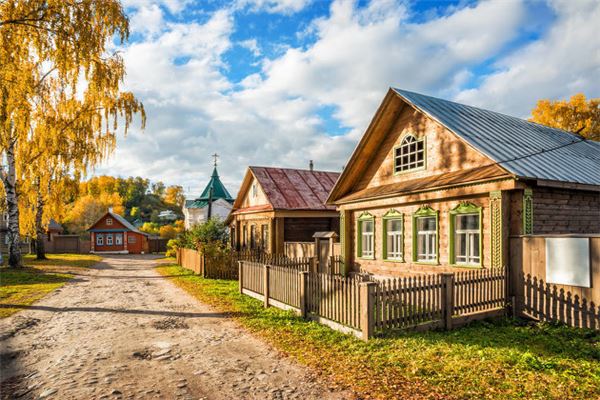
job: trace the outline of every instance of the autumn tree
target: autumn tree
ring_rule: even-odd
[[[532,117],[530,121],[572,132],[577,132],[585,138],[595,140],[600,140],[600,98],[594,98],[587,100],[585,94],[579,93],[571,97],[569,101],[561,100],[554,101],[545,99],[538,101],[536,106],[532,111]]]
[[[0,151],[5,164],[0,170],[8,219],[8,232],[9,266],[20,266],[21,258],[19,244],[20,227],[19,202],[24,189],[39,191],[43,196],[53,189],[45,184],[69,172],[80,175],[114,149],[116,133],[121,123],[126,133],[135,114],[141,114],[143,127],[145,120],[144,108],[131,93],[120,90],[125,71],[122,58],[117,54],[107,54],[107,44],[115,37],[122,42],[128,38],[129,29],[128,21],[118,0],[32,0],[26,1],[6,0],[0,2]],[[49,163],[52,167],[48,171],[44,168]],[[41,207],[45,204],[35,202]]]
[[[77,234],[82,234],[105,213],[110,208],[115,214],[123,215],[125,211],[121,197],[118,193],[103,193],[97,196],[91,195],[85,195],[78,198],[69,208],[63,221],[68,231]]]
[[[185,197],[183,187],[178,185],[173,185],[166,188],[164,197],[164,201],[168,204],[175,205],[179,207],[183,207],[185,201]]]

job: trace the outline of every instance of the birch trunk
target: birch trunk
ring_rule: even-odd
[[[6,203],[6,208],[8,215],[8,230],[7,234],[8,246],[8,265],[11,267],[19,267],[21,264],[20,235],[19,222],[19,214],[15,166],[14,147],[14,141],[10,141],[6,150],[7,171],[2,176],[5,191]]]
[[[43,260],[47,259],[45,249],[44,243],[44,239],[45,231],[43,225],[43,213],[45,204],[41,189],[38,184],[37,200],[36,209],[35,221],[36,237],[36,260]]]

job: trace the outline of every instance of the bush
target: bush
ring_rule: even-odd
[[[204,223],[195,225],[189,230],[184,232],[180,237],[181,243],[181,247],[193,249],[204,249],[209,243],[211,247],[215,246],[220,247],[226,247],[229,237],[227,226],[225,225],[223,221],[217,218],[212,218]]]
[[[165,254],[166,257],[176,257],[176,252],[177,248],[181,247],[180,244],[180,240],[178,239],[170,239],[167,243],[167,250]]]

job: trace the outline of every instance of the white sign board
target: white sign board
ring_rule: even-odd
[[[589,238],[574,238],[566,237],[564,238],[546,238],[546,281],[549,283],[574,286],[590,288],[591,284],[590,255],[589,242]]]

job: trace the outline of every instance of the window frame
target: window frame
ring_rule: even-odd
[[[106,246],[113,246],[113,234],[111,233],[107,234],[106,235]]]
[[[394,209],[390,209],[382,218],[382,258],[384,261],[397,262],[404,262],[405,251],[404,250],[404,231],[405,227],[404,220],[404,214],[399,212]],[[400,239],[400,257],[390,257],[388,254],[388,223],[395,220],[399,220],[401,222]]]
[[[96,246],[104,246],[104,235],[102,233],[98,233],[95,235],[96,239]]]
[[[375,222],[375,217],[371,214],[367,212],[363,212],[360,216],[357,221],[357,257],[361,259],[374,260],[376,251],[375,250],[376,237],[375,234],[376,229]],[[372,245],[372,255],[364,255],[362,247],[363,241],[363,226],[364,222],[372,222],[373,228],[371,235]]]
[[[399,145],[394,146],[392,152],[393,166],[393,170],[394,176],[418,171],[426,170],[427,166],[427,145],[426,136],[419,138],[415,134],[411,133],[406,133],[401,139]],[[396,156],[396,151],[402,147],[404,141],[409,137],[413,137],[416,141],[416,143],[421,142],[423,143],[423,165],[418,167],[397,171]]]
[[[115,245],[123,245],[123,234],[121,233],[116,233],[115,236],[115,241],[114,239]]]
[[[449,264],[453,266],[468,268],[483,268],[483,218],[482,207],[469,202],[462,202],[456,206],[456,207],[449,211]],[[478,215],[479,219],[479,245],[478,243],[479,251],[479,264],[469,263],[457,262],[456,249],[456,217],[460,215]]]
[[[266,224],[261,224],[261,246],[264,251],[268,251],[269,249],[269,225],[268,223]]]
[[[113,219],[109,217],[110,218],[106,218],[106,225],[113,225]]]
[[[251,224],[250,227],[250,248],[252,249],[256,249],[257,245],[256,236],[256,226],[255,224]]]
[[[416,264],[439,265],[440,252],[439,239],[439,211],[432,209],[429,205],[424,205],[412,214],[412,261]],[[434,217],[436,222],[435,239],[435,243],[436,255],[435,260],[418,260],[418,237],[417,220],[424,217]]]
[[[129,244],[133,244],[137,243],[137,240],[135,235],[127,235],[128,243]]]

